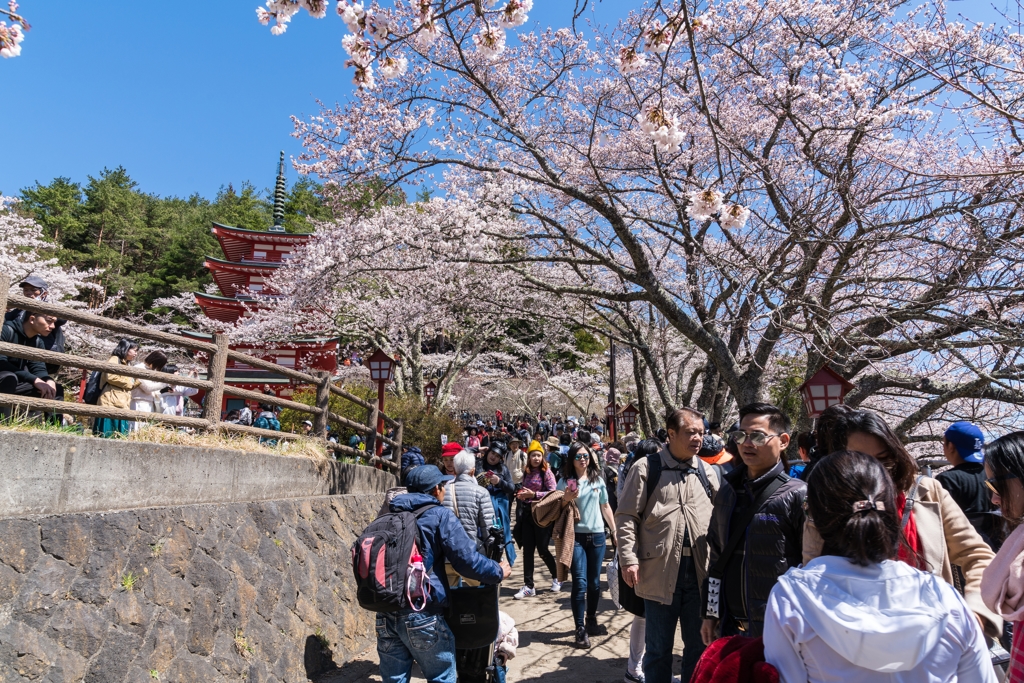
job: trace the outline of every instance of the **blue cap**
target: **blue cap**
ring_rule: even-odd
[[[959,455],[965,462],[982,463],[983,459],[982,449],[984,445],[984,435],[978,426],[966,421],[960,421],[953,423],[944,433],[944,438],[955,446]]]
[[[456,477],[442,474],[440,470],[434,465],[425,465],[414,466],[406,475],[405,480],[406,487],[409,492],[424,493],[431,491],[437,486],[453,480]]]

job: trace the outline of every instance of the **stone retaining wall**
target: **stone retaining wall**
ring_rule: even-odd
[[[0,681],[175,683],[236,681],[298,683],[343,663],[373,642],[373,614],[357,607],[348,554],[356,535],[375,515],[384,496],[376,492],[244,503],[222,503],[0,519]]]
[[[349,465],[327,460],[316,462],[304,457],[277,456],[260,453],[28,432],[0,431],[0,459],[3,475],[0,479],[0,517],[115,510],[202,503],[245,502],[349,493],[379,493],[394,485],[395,477],[370,467]]]

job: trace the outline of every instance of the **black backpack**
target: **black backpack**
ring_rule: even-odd
[[[96,405],[102,392],[102,386],[101,381],[102,373],[99,371],[93,371],[87,382],[83,397],[84,403],[89,404]]]
[[[368,525],[352,546],[352,564],[357,587],[356,597],[360,606],[372,612],[394,612],[404,608],[417,608],[411,602],[409,581],[415,558],[422,555],[421,549],[427,545],[417,524],[418,518],[437,504],[421,507],[415,512],[390,512],[380,516]],[[429,581],[420,586],[424,605],[426,604]]]

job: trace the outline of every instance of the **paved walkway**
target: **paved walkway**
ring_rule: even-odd
[[[574,647],[574,635],[569,595],[570,582],[566,582],[561,593],[550,593],[550,580],[544,568],[537,572],[538,596],[517,601],[511,598],[522,584],[521,558],[501,590],[500,608],[512,616],[516,622],[520,642],[516,658],[509,662],[508,683],[617,683],[623,680],[628,654],[629,631],[633,616],[625,611],[616,611],[608,595],[606,582],[601,581],[605,592],[599,607],[598,621],[608,629],[608,635],[591,637],[591,650],[579,650]],[[335,672],[320,679],[317,683],[380,683],[376,649],[371,648]],[[682,645],[677,632],[673,670],[678,674]],[[418,670],[414,668],[413,680],[423,680]]]

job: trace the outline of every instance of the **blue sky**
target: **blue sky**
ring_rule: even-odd
[[[291,137],[290,115],[304,116],[317,113],[316,98],[332,104],[351,92],[351,71],[342,67],[346,56],[339,43],[346,27],[332,11],[318,22],[303,12],[294,19],[286,35],[275,37],[255,21],[255,0],[209,0],[193,5],[105,0],[66,2],[22,0],[21,11],[32,25],[19,58],[0,60],[0,85],[5,99],[0,120],[4,134],[4,163],[0,164],[0,194],[15,195],[22,188],[63,175],[81,183],[106,167],[124,166],[144,191],[165,196],[199,194],[212,198],[220,186],[250,180],[259,188],[272,186],[279,149],[291,157],[301,153],[299,141]],[[545,25],[567,25],[573,0],[536,0],[531,19]],[[962,12],[985,21],[999,20],[990,2],[966,0],[949,3],[950,13]],[[634,0],[602,0],[593,15],[600,23],[611,23],[639,3]],[[1003,8],[1009,0],[995,0]]]

